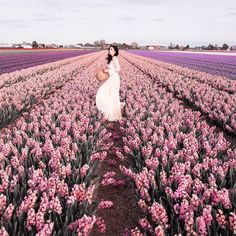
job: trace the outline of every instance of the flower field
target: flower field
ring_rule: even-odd
[[[28,68],[0,75],[0,235],[77,235],[81,236],[104,235],[142,236],[181,235],[236,235],[236,81],[226,74],[217,75],[204,70],[197,70],[184,64],[173,64],[123,51],[119,55],[121,70],[120,74],[121,80],[120,97],[126,104],[123,111],[123,119],[117,123],[119,131],[110,129],[111,123],[107,122],[103,115],[95,106],[95,96],[100,84],[95,78],[94,72],[97,67],[105,64],[106,51],[99,51]],[[125,217],[131,212],[136,215],[131,220]],[[199,63],[199,68],[205,63]],[[213,60],[211,64],[218,63]]]
[[[236,56],[229,53],[226,55],[216,55],[206,54],[194,53],[172,52],[149,51],[141,50],[129,50],[129,52],[142,56],[148,57],[154,59],[169,63],[186,67],[196,70],[205,72],[211,74],[230,78],[236,80]]]
[[[44,64],[51,62],[54,62],[60,60],[77,56],[82,55],[96,51],[97,50],[65,50],[67,51],[61,50],[29,50],[23,50],[25,49],[18,50],[14,50],[10,49],[12,50],[0,50],[0,74],[7,73],[26,68]]]

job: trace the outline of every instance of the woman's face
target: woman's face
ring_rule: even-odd
[[[113,47],[110,47],[109,50],[109,54],[113,57],[115,53],[115,51]]]

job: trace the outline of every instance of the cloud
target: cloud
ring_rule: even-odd
[[[16,26],[18,28],[28,28],[29,26],[25,24],[17,24],[13,25]]]
[[[4,24],[9,24],[13,23],[15,25],[16,25],[15,23],[21,23],[36,22],[40,22],[45,21],[49,22],[54,21],[59,21],[67,19],[69,19],[72,17],[55,16],[51,16],[49,17],[40,17],[25,19],[0,19],[0,25],[1,23]],[[43,15],[47,16],[46,15],[46,14],[41,14]],[[39,16],[40,14],[36,15]]]
[[[225,15],[232,16],[236,16],[236,12],[230,12]]]
[[[77,12],[81,12],[81,9],[75,8],[77,9],[73,9],[70,11],[77,13]]]
[[[167,3],[168,5],[168,1],[169,2],[173,0],[119,0],[119,1],[124,3],[126,4],[130,4],[134,6],[139,5],[146,5],[144,6],[152,5],[156,5],[163,4]]]
[[[231,7],[229,8],[225,8],[228,10],[236,10],[236,7]]]
[[[165,22],[167,20],[164,18],[154,18],[153,21],[158,22]]]
[[[54,21],[59,21],[67,19],[71,18],[70,17],[66,17],[60,16],[62,17],[54,16],[52,17],[46,17],[38,18],[30,19],[30,21],[38,22],[47,21],[49,22]]]
[[[135,18],[131,16],[125,15],[123,15],[119,17],[118,16],[119,20],[127,21],[131,21],[135,20]]]

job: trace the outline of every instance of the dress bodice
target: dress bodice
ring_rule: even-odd
[[[118,73],[120,71],[120,67],[118,58],[114,57],[113,58],[111,62],[110,62],[108,66],[109,70],[109,73],[110,75],[114,73]]]

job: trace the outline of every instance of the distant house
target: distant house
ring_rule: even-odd
[[[79,43],[80,44],[76,44],[77,49],[78,48],[82,48],[83,46],[83,45]]]
[[[154,50],[154,46],[150,45],[147,45],[147,49],[152,50]]]
[[[230,45],[230,50],[236,50],[236,45],[232,45],[231,47]]]
[[[12,48],[13,46],[13,44],[1,43],[0,46],[0,48]]]
[[[22,45],[23,44],[13,44],[13,48],[23,48]]]
[[[121,45],[120,44],[120,49],[125,49],[125,50],[129,49],[130,46],[128,44],[124,43]]]
[[[29,43],[24,42],[21,46],[24,48],[33,48],[31,44]]]
[[[57,45],[52,43],[53,44],[45,44],[45,48],[58,48],[58,46]]]
[[[41,43],[39,43],[38,46],[38,48],[45,48],[45,44]]]
[[[156,50],[165,49],[166,47],[165,46],[157,45],[147,45],[147,49],[152,50]]]

